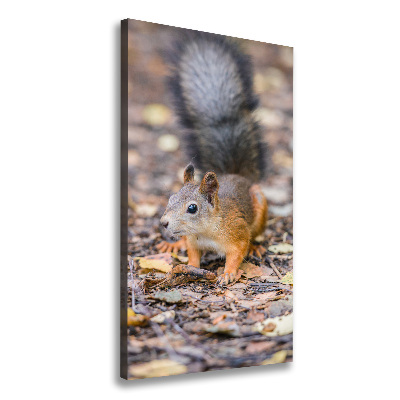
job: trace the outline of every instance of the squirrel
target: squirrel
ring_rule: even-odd
[[[261,128],[253,114],[258,105],[258,98],[253,91],[252,63],[250,57],[243,53],[238,43],[231,38],[219,35],[192,31],[186,33],[184,37],[167,56],[171,72],[167,84],[172,94],[174,108],[185,134],[188,155],[193,161],[184,170],[183,187],[170,197],[167,207],[160,221],[165,228],[180,240],[174,243],[163,241],[157,247],[162,253],[186,249],[188,254],[188,264],[199,268],[202,251],[212,251],[226,257],[224,272],[217,280],[220,285],[234,282],[243,259],[249,254],[256,254],[259,258],[267,250],[251,242],[264,231],[268,212],[267,201],[257,183],[265,176],[267,147],[262,138]],[[194,180],[195,167],[206,172],[199,185]]]

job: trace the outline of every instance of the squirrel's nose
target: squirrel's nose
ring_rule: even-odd
[[[166,222],[164,223],[161,224],[165,227],[163,228],[167,228],[169,223],[170,222]]]

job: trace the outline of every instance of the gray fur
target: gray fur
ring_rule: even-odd
[[[258,100],[253,91],[252,84],[252,67],[250,59],[240,51],[239,46],[231,39],[216,35],[192,32],[183,40],[176,45],[176,51],[169,56],[172,75],[169,80],[169,85],[173,94],[175,109],[185,130],[188,153],[195,166],[205,171],[213,171],[219,174],[239,174],[254,182],[258,181],[264,176],[266,167],[266,146],[261,137],[261,129],[252,113],[256,106]]]

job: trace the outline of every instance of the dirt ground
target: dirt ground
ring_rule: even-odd
[[[220,287],[205,272],[202,280],[193,276],[190,271],[180,279],[163,281],[171,267],[187,262],[186,253],[157,255],[156,245],[162,240],[172,240],[158,222],[171,194],[181,189],[183,170],[188,161],[182,149],[181,137],[164,84],[167,71],[161,55],[179,33],[176,29],[154,24],[131,22],[129,29],[129,140],[128,161],[129,174],[128,255],[127,266],[129,299],[128,322],[128,350],[129,378],[133,379],[293,361],[293,334],[290,326],[293,309],[293,285],[291,272],[293,268],[292,166],[293,86],[293,54],[291,48],[243,40],[244,50],[253,57],[255,74],[254,85],[260,96],[260,108],[256,114],[264,127],[265,139],[270,149],[268,178],[260,184],[269,202],[269,218],[264,234],[256,239],[269,251],[260,258],[250,255],[241,267],[242,275],[235,283],[227,287]],[[201,268],[217,275],[221,273],[225,261],[214,254],[208,253],[202,257]]]

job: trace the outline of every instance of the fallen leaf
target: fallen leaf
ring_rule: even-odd
[[[287,243],[280,243],[276,245],[272,245],[268,247],[268,250],[274,253],[275,254],[281,254],[292,253],[293,251],[293,247],[291,244]]]
[[[218,316],[212,321],[213,326],[214,325],[215,325],[219,323],[224,320],[227,316],[226,314],[222,314]]]
[[[260,306],[262,302],[258,301],[254,300],[256,299],[252,299],[250,300],[241,300],[237,302],[237,305],[240,306],[247,308],[251,308],[256,306]]]
[[[274,317],[282,315],[285,313],[294,311],[293,310],[293,297],[290,295],[283,299],[271,302],[266,310],[268,313],[270,317]]]
[[[128,308],[127,313],[127,325],[130,326],[143,326],[147,324],[149,318],[146,316],[141,314],[137,314],[131,309],[133,308]]]
[[[260,312],[257,312],[253,310],[250,310],[247,316],[247,320],[252,323],[256,322],[260,322],[264,320],[265,318],[265,317],[264,313]]]
[[[293,272],[291,271],[289,272],[279,281],[283,284],[288,284],[293,285]]]
[[[260,364],[263,365],[269,365],[274,364],[281,363],[285,362],[288,352],[286,350],[282,350],[273,354],[271,358],[267,359]]]
[[[211,302],[209,303],[216,302],[224,302],[224,301],[223,297],[215,295],[216,294],[211,294],[201,299],[204,301]]]
[[[174,310],[170,310],[161,313],[155,316],[150,319],[151,321],[159,324],[163,324],[167,319],[174,319],[175,317],[175,312]]]
[[[181,301],[182,299],[182,295],[180,291],[178,290],[173,290],[169,292],[164,291],[160,291],[156,293],[155,292],[154,298],[161,301],[165,301],[167,303],[177,303]]]
[[[277,294],[277,292],[275,291],[271,291],[267,292],[258,294],[254,297],[254,300],[257,300],[262,302],[270,300],[275,298]]]
[[[169,108],[162,104],[150,104],[145,106],[143,110],[143,114],[142,115],[145,122],[150,125],[155,126],[161,126],[167,123],[171,116],[171,112]]]
[[[175,152],[179,147],[179,139],[174,135],[168,134],[167,134],[160,136],[157,142],[158,147],[163,151],[168,152]]]
[[[227,301],[229,303],[233,301],[237,301],[238,299],[238,298],[232,291],[228,290],[226,290],[224,294],[225,298]]]
[[[251,278],[259,276],[262,276],[264,273],[261,267],[251,263],[242,263],[240,267],[243,271],[243,275],[250,279]]]
[[[172,256],[173,257],[178,260],[182,263],[183,263],[187,264],[188,262],[188,257],[186,256],[182,256],[172,252],[171,254]]]
[[[140,378],[148,378],[175,375],[183,374],[187,372],[187,368],[186,366],[176,362],[168,359],[162,360],[154,360],[144,364],[136,365],[131,365],[129,368],[129,373],[135,377]]]
[[[239,337],[240,335],[240,331],[239,327],[235,322],[231,321],[227,322],[221,322],[214,326],[213,326],[206,328],[206,331],[211,333],[215,333],[228,335],[234,337]]]
[[[254,354],[258,354],[267,351],[271,350],[276,344],[276,342],[272,341],[267,341],[263,342],[251,342],[247,345],[246,349],[246,353]]]
[[[266,336],[281,336],[289,334],[293,332],[293,313],[290,314],[273,318],[269,318],[261,322],[256,323],[253,328],[256,331]]]
[[[230,287],[231,290],[243,290],[247,288],[246,284],[238,282],[238,283],[235,284]]]
[[[141,269],[146,270],[150,270],[155,269],[167,273],[172,269],[172,258],[170,253],[159,253],[161,254],[152,255],[144,257],[139,257],[135,258],[138,262]]]

